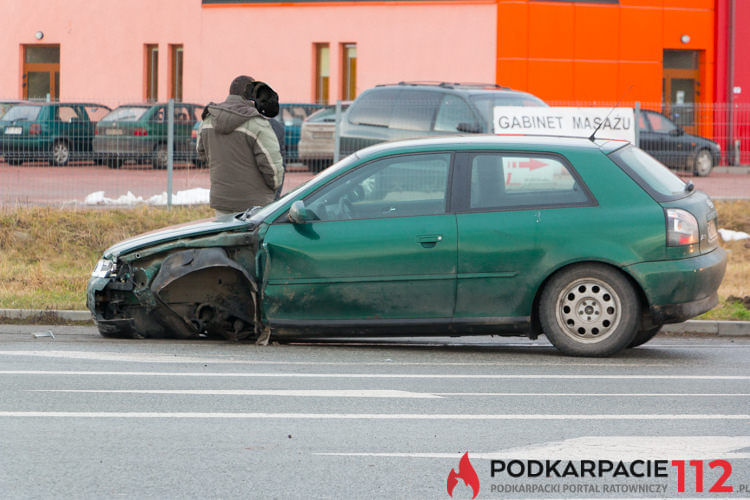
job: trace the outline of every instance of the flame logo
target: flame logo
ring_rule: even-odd
[[[457,474],[454,468],[451,470],[447,479],[447,492],[452,498],[453,491],[458,482],[458,479],[462,479],[465,485],[471,487],[473,492],[472,500],[478,495],[480,486],[478,477],[468,457],[468,452],[466,452],[459,461],[459,471]]]

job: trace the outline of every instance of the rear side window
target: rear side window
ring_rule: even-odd
[[[644,151],[634,146],[627,146],[610,154],[610,158],[617,164],[657,201],[667,201],[682,197],[688,194],[686,190],[686,184],[666,167]]]
[[[2,118],[5,121],[35,121],[42,107],[38,106],[17,105],[8,110]]]
[[[93,122],[97,122],[103,118],[110,110],[106,107],[102,106],[90,105],[85,105],[84,108],[87,114],[88,114],[89,120]]]
[[[145,107],[134,107],[126,106],[124,107],[119,107],[114,110],[105,116],[100,120],[101,122],[124,121],[138,121],[149,108]]]
[[[393,107],[399,93],[399,89],[383,89],[369,92],[361,96],[352,105],[349,112],[349,119],[350,123],[362,125],[368,125],[384,127],[389,127]]]
[[[588,204],[592,201],[586,191],[561,159],[542,155],[479,153],[474,155],[470,162],[470,209],[504,209],[561,206],[571,205],[576,206]]]

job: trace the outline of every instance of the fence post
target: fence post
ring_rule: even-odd
[[[334,137],[334,151],[333,162],[335,163],[339,161],[340,157],[340,127],[341,113],[342,109],[341,100],[337,100],[336,105]]]
[[[170,210],[172,205],[173,165],[174,127],[174,99],[170,98],[168,102],[167,111],[168,120],[167,121],[168,125],[167,148],[167,206]]]
[[[639,148],[640,142],[640,135],[639,131],[640,117],[640,103],[638,100],[635,104],[634,127],[635,146]]]

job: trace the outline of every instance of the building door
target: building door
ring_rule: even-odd
[[[664,50],[663,57],[663,112],[676,123],[689,133],[696,133],[696,103],[699,99],[701,85],[699,69],[699,51],[685,50]]]
[[[34,45],[32,46],[24,46],[23,83],[23,99],[42,99],[59,100],[60,92],[60,45]]]

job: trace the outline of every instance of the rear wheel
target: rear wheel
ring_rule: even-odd
[[[605,356],[613,354],[629,346],[635,337],[640,315],[640,304],[633,288],[626,278],[616,270],[600,264],[592,264],[568,268],[555,275],[545,287],[540,300],[539,315],[543,331],[554,345],[565,354],[579,356]]]
[[[662,325],[658,325],[646,330],[642,330],[637,332],[633,340],[629,345],[628,348],[633,348],[644,344],[652,339],[661,329]]]
[[[51,154],[50,164],[54,166],[63,166],[67,164],[70,158],[70,151],[69,146],[67,142],[63,140],[58,140],[53,143]]]
[[[119,169],[122,165],[122,160],[115,158],[112,158],[105,160],[107,167],[111,169]]]
[[[155,169],[166,169],[168,160],[168,150],[167,145],[162,143],[155,146],[154,151],[152,162],[152,167]]]
[[[707,149],[702,149],[695,154],[694,161],[694,174],[701,177],[709,175],[713,167],[713,159],[711,154]]]

